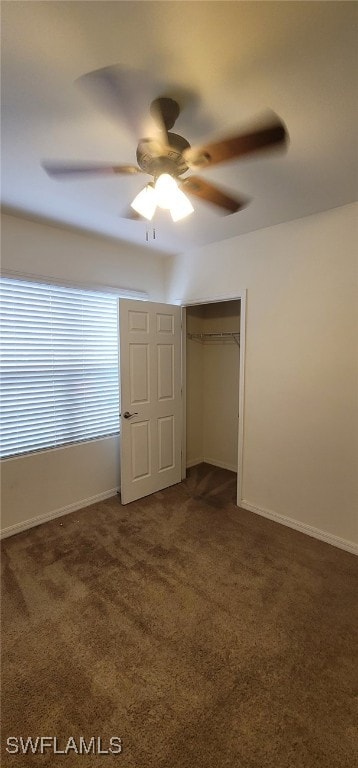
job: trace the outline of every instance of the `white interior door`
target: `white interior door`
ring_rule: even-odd
[[[125,504],[181,481],[181,310],[179,306],[121,299],[119,306],[121,408],[121,502]]]

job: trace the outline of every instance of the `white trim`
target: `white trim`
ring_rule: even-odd
[[[201,298],[194,299],[189,301],[184,299],[179,302],[183,307],[187,307],[199,305],[203,304],[218,303],[236,300],[240,300],[244,296],[246,296],[246,289],[244,289],[242,293],[238,295],[239,294],[228,295],[226,294],[213,297]]]
[[[60,508],[36,517],[25,520],[8,527],[0,531],[0,539],[8,537],[24,531],[36,526],[78,510],[82,509],[93,504],[111,497],[115,496],[119,490],[119,488],[114,488],[109,490],[81,500],[65,507]]]
[[[239,506],[244,509],[269,519],[275,522],[298,531],[302,533],[344,550],[353,554],[358,555],[358,544],[344,539],[302,522],[264,508],[258,507],[250,503],[243,498]]]
[[[130,298],[138,300],[147,300],[149,296],[148,292],[132,289],[124,288],[117,286],[111,286],[87,282],[72,280],[66,280],[60,277],[30,273],[20,271],[4,269],[2,268],[0,272],[0,277],[16,279],[48,285],[56,285],[60,287],[75,288],[81,290],[85,290],[99,292],[106,294],[112,294],[120,298]]]
[[[186,464],[186,468],[188,469],[199,464],[204,462],[205,461],[204,458],[200,457],[200,458],[193,459],[188,461]]]
[[[235,473],[237,473],[237,468],[235,465],[224,462],[214,459],[204,457],[200,457],[202,458],[193,459],[187,462],[186,467],[187,469],[197,465],[201,463],[206,463],[211,465],[215,467],[226,469]]]
[[[187,429],[186,404],[187,404],[186,389],[187,352],[186,335],[187,321],[186,312],[186,308],[182,306],[181,311],[181,384],[182,406],[182,412],[181,417],[182,421],[181,428],[182,426],[181,463],[181,478],[183,481],[186,477],[186,470],[187,466],[186,462],[187,450],[186,452]]]
[[[246,312],[247,290],[243,289],[240,299],[240,353],[239,376],[239,397],[238,432],[238,455],[237,478],[237,504],[240,505],[242,496],[243,462],[244,446],[244,416],[245,394],[245,368],[246,346]]]
[[[202,461],[215,467],[226,469],[232,471],[232,472],[237,473],[237,466],[221,461],[215,459],[207,458],[203,458]]]

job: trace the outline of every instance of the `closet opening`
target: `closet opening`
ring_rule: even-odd
[[[193,468],[203,464],[226,470],[236,475],[236,503],[240,503],[241,493],[242,433],[244,338],[245,297],[190,305],[183,308],[183,334],[185,341],[183,348],[183,411],[183,461],[182,472],[183,478]]]

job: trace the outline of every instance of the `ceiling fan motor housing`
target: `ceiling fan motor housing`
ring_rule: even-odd
[[[139,142],[136,155],[139,167],[145,172],[156,177],[162,173],[168,173],[174,176],[179,176],[188,170],[188,166],[184,159],[182,154],[185,149],[190,148],[189,142],[182,137],[174,133],[168,132],[168,143],[165,145],[153,139],[143,139]]]
[[[151,102],[150,108],[150,112],[152,116],[159,124],[163,124],[167,131],[173,127],[180,113],[180,108],[178,102],[169,97],[160,97]]]

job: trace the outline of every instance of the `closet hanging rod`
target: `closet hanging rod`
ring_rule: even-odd
[[[187,337],[192,340],[197,341],[201,343],[205,343],[205,341],[211,341],[219,340],[232,339],[239,347],[240,341],[240,332],[235,332],[197,333],[191,333],[187,332]]]

